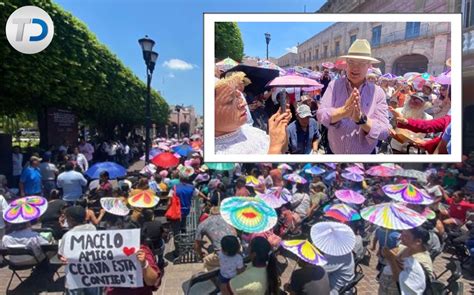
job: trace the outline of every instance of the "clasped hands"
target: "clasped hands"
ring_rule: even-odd
[[[352,119],[356,123],[360,121],[362,116],[362,114],[360,102],[360,94],[357,88],[354,88],[352,91],[350,96],[342,107],[342,114],[343,118],[348,118]]]

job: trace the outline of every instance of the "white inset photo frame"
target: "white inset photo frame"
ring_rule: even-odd
[[[246,14],[204,13],[204,162],[367,162],[436,162],[462,162],[462,14]],[[224,57],[216,57],[216,24],[234,22],[261,35],[258,46],[263,47],[259,56],[247,56],[235,66],[218,64]],[[320,23],[322,28],[314,31],[310,37],[298,41],[297,54],[266,60],[264,33],[271,33],[272,42],[279,34],[269,30],[277,23],[302,26],[308,25],[308,30],[314,30],[315,24]],[[287,128],[288,146],[277,145],[278,153],[270,142],[268,118],[277,112],[283,95],[291,109],[292,119]],[[244,85],[244,98],[237,96],[234,74],[239,70],[249,79]],[[445,132],[444,126],[451,125],[450,153],[443,152],[445,145],[439,144]],[[358,83],[368,63],[367,44],[371,47],[370,57],[380,61],[369,66],[368,75],[362,83]],[[315,130],[314,119],[320,131],[324,125],[328,133],[306,137],[307,130]],[[406,120],[397,120],[389,109],[389,105],[400,112]],[[248,114],[251,106],[254,124],[249,124],[242,117]],[[228,93],[217,86],[233,89],[228,99],[215,93]],[[357,90],[348,105],[344,107],[354,85]],[[263,75],[253,75],[254,68],[269,70]],[[244,55],[249,50],[257,45],[244,43]],[[451,108],[447,107],[445,97],[451,93]],[[439,124],[432,129],[430,120],[438,120]],[[450,76],[450,84],[443,80],[441,76]],[[318,141],[317,150],[313,151],[313,141]],[[380,76],[387,78],[390,90]],[[311,117],[309,124],[300,118]],[[441,152],[433,155],[436,146]],[[426,89],[425,84],[432,89],[432,94]],[[382,141],[385,133],[391,136]],[[254,112],[260,108],[263,115]],[[420,148],[422,140],[426,148]],[[307,80],[316,81],[314,85]],[[450,114],[450,123],[446,119]]]

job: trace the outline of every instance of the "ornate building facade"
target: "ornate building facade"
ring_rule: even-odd
[[[474,117],[474,0],[328,0],[317,12],[323,13],[361,13],[365,12],[370,13],[380,12],[397,13],[411,13],[415,12],[422,13],[463,13],[463,18],[462,69],[463,81],[463,144],[464,150],[474,150],[474,120],[470,119]]]
[[[297,65],[298,59],[298,54],[291,52],[289,52],[278,58],[276,64],[281,67],[283,68],[286,67],[291,67]]]
[[[323,31],[315,35],[298,46],[298,65],[306,67],[317,68],[324,62],[328,61],[335,62],[338,56],[344,55],[354,40],[359,39],[367,39],[371,44],[373,56],[382,62],[376,66],[384,72],[390,72],[399,75],[409,72],[428,72],[437,75],[446,70],[445,62],[451,56],[450,23],[390,22],[385,23],[363,22],[340,22],[332,25]]]

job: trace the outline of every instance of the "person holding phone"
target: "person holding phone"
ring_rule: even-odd
[[[218,81],[215,86],[215,154],[280,154],[285,152],[288,145],[288,138],[286,128],[291,118],[291,114],[288,107],[284,113],[278,112],[272,115],[268,121],[268,134],[264,131],[246,124],[247,116],[246,103],[240,94],[237,88],[244,74],[239,75],[234,75]]]

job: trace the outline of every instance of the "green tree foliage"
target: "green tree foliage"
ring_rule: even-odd
[[[40,53],[30,55],[19,53],[9,45],[4,32],[0,36],[0,115],[9,115],[17,113],[37,113],[49,107],[71,108],[82,121],[109,131],[116,126],[127,126],[127,128],[144,124],[145,110],[146,85],[104,45],[100,43],[94,34],[89,31],[85,24],[50,0],[0,0],[0,23],[6,24],[8,18],[13,11],[22,6],[33,5],[40,7],[49,14],[55,24],[55,35],[49,47]],[[156,91],[152,90],[152,121],[160,126],[168,122],[169,106]],[[137,45],[137,58],[141,58],[140,50]]]
[[[244,47],[240,30],[236,22],[215,22],[215,54],[217,59],[220,60],[229,57],[235,60],[240,62],[244,55]]]

